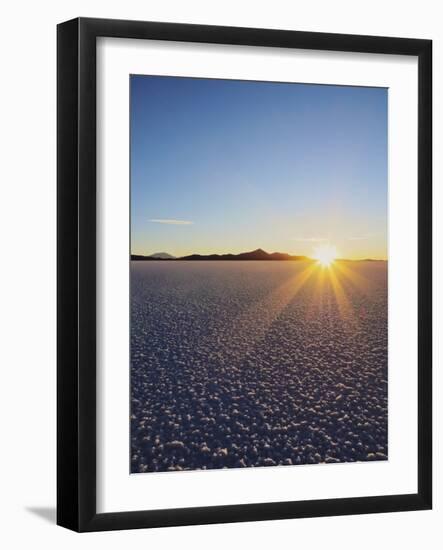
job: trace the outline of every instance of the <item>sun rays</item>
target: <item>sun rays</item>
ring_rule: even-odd
[[[242,354],[245,355],[263,340],[271,327],[294,299],[303,290],[312,292],[312,290],[306,290],[317,272],[317,264],[313,262],[303,262],[303,267],[299,268],[296,261],[293,265],[298,267],[293,274],[286,278],[277,286],[259,300],[251,303],[249,307],[242,310],[232,321],[222,334],[209,333],[199,344],[204,348],[211,346],[211,342],[221,339],[225,341],[242,341]],[[234,346],[230,351],[235,354]]]
[[[322,254],[316,257],[315,270],[315,275],[312,279],[312,297],[306,315],[306,319],[311,319],[316,316],[320,317],[330,314],[331,307],[337,311],[340,319],[343,323],[344,328],[349,329],[353,329],[358,328],[360,318],[359,313],[353,304],[352,296],[356,294],[366,294],[370,286],[370,281],[359,272],[360,270],[351,266],[343,265],[343,262],[332,259],[328,252],[324,257]]]
[[[347,333],[358,328],[360,321],[359,313],[353,305],[355,294],[363,294],[370,282],[353,267],[343,267],[340,261],[332,261],[326,266],[322,260],[304,262],[301,266],[298,261],[293,264],[294,270],[292,274],[282,280],[280,284],[242,310],[238,314],[222,332],[209,333],[199,344],[205,349],[220,340],[233,342],[230,352],[234,355],[239,352],[235,342],[242,342],[242,355],[246,355],[266,338],[272,326],[285,316],[285,310],[298,301],[301,305],[300,314],[310,323],[317,319],[325,323],[325,317],[329,318],[331,328],[339,321],[343,326],[343,330]]]

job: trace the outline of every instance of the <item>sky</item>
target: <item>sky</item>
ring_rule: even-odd
[[[366,258],[387,259],[387,89],[303,84],[131,75],[130,80],[131,158],[131,253],[148,255],[164,251],[178,257],[189,254],[236,253],[262,248],[268,252],[283,252],[311,256],[318,245],[336,246],[339,257],[353,259]]]

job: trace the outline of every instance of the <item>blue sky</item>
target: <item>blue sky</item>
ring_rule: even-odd
[[[238,252],[262,248],[270,252],[278,251],[310,255],[317,244],[328,243],[336,247],[341,257],[356,258],[387,258],[387,89],[148,76],[131,76],[131,252],[138,254],[168,252],[174,255]]]

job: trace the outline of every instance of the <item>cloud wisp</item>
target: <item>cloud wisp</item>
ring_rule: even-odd
[[[152,223],[166,224],[169,225],[192,225],[195,223],[192,221],[187,220],[169,219],[149,219],[148,221]]]
[[[375,235],[371,234],[366,234],[364,235],[358,236],[354,236],[348,237],[348,240],[353,241],[357,241],[366,240],[371,238]]]

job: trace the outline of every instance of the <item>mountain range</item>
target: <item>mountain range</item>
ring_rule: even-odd
[[[147,261],[158,260],[169,261],[173,260],[182,261],[238,261],[253,260],[288,261],[294,261],[307,260],[311,259],[305,256],[293,255],[277,252],[269,253],[259,248],[259,249],[253,251],[236,254],[213,254],[207,255],[193,254],[177,258],[174,257],[166,253],[157,253],[149,256],[135,255],[131,255],[131,260],[136,261]]]

